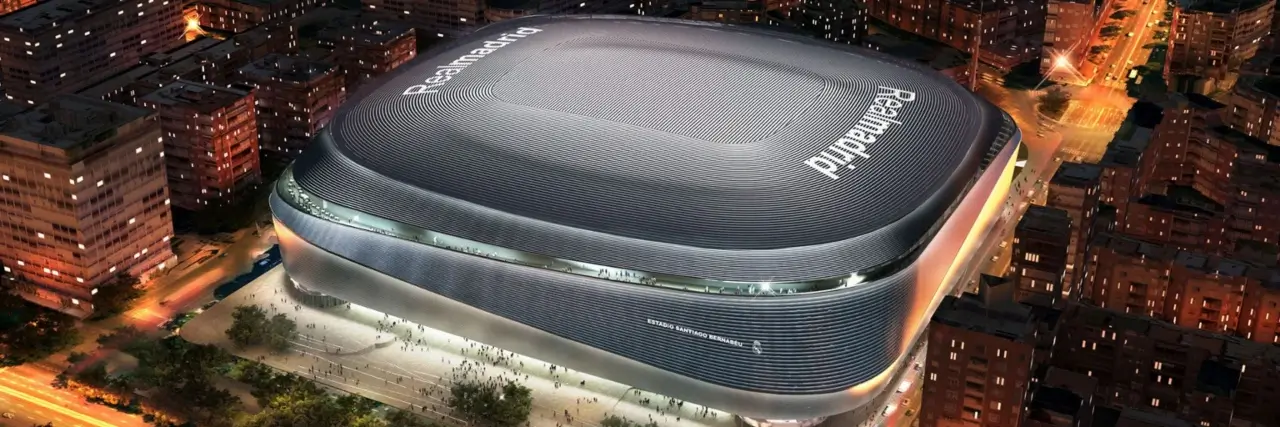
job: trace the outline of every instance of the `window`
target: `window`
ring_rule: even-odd
[[[1157,398],[1152,398],[1151,402],[1151,406],[1156,407],[1158,408],[1160,404],[1160,400]]]

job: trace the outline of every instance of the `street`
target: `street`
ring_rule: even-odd
[[[151,426],[138,416],[121,413],[109,407],[89,403],[79,396],[69,391],[56,389],[50,386],[56,374],[34,365],[26,365],[8,368],[0,368],[0,412],[9,412],[16,416],[12,419],[0,419],[0,426],[24,427],[51,422],[57,427],[136,427]]]
[[[233,242],[219,250],[227,256],[213,257],[204,262],[177,269],[154,279],[147,287],[147,294],[137,302],[135,308],[124,315],[94,323],[86,323],[80,327],[84,338],[80,345],[51,357],[44,362],[0,370],[0,412],[7,411],[15,415],[15,419],[0,419],[0,426],[27,426],[52,422],[58,427],[69,426],[131,427],[149,425],[136,416],[125,414],[105,406],[87,403],[80,397],[67,391],[53,388],[51,384],[70,352],[77,351],[89,355],[79,366],[89,366],[107,357],[117,350],[100,350],[95,338],[120,326],[131,325],[156,338],[168,334],[159,327],[176,315],[193,309],[212,299],[213,288],[251,268],[255,258],[270,246],[273,235],[269,230],[254,236],[253,230],[241,230]]]

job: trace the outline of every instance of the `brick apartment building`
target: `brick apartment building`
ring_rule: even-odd
[[[139,64],[112,77],[77,92],[82,95],[124,104],[137,106],[140,98],[158,90],[177,79],[220,86],[226,86],[238,82],[238,69],[250,63],[251,59],[265,56],[272,53],[289,53],[297,50],[297,40],[292,26],[286,23],[272,23],[262,25],[244,33],[234,35],[224,40],[209,38],[200,38],[172,51],[150,55]]]
[[[1104,20],[1101,15],[1102,11],[1108,10],[1112,1],[1105,1],[1100,6],[1091,0],[1047,0],[1044,36],[1042,44],[1041,73],[1047,75],[1054,74],[1057,58],[1065,56],[1073,66],[1080,67],[1084,61],[1093,36],[1098,33]]]
[[[1012,302],[1011,288],[1001,291],[985,291],[982,297],[967,293],[959,297],[947,296],[935,313],[927,334],[927,361],[919,425],[923,427],[973,426],[1005,427],[1018,425],[1024,416],[1024,399],[1028,396],[1043,328],[1053,328],[1053,322],[1040,315],[1031,307]]]
[[[8,14],[19,9],[27,7],[36,3],[36,0],[0,0],[0,15]]]
[[[1170,49],[1168,55],[1168,71],[1171,76],[1197,76],[1220,80],[1236,70],[1256,54],[1270,32],[1275,4],[1274,0],[1194,0],[1181,2],[1176,7],[1170,33]]]
[[[335,65],[276,54],[271,54],[239,69],[238,77],[244,86],[254,88],[257,101],[257,117],[260,147],[264,162],[283,163],[292,159],[306,147],[320,128],[327,124],[346,97],[343,76]]]
[[[367,15],[342,17],[318,32],[317,38],[320,45],[330,49],[329,58],[325,61],[338,65],[343,77],[346,90],[353,93],[360,85],[395,69],[414,58],[416,54],[416,34],[414,28],[400,22],[377,18]]]
[[[1243,75],[1236,83],[1228,102],[1230,110],[1224,120],[1228,126],[1249,136],[1265,141],[1269,145],[1280,146],[1280,131],[1276,130],[1276,119],[1280,111],[1280,76],[1266,75]]]
[[[1096,380],[1095,405],[1148,412],[1147,416],[1129,415],[1138,420],[1180,419],[1196,426],[1220,427],[1273,425],[1279,413],[1275,406],[1261,403],[1280,399],[1274,382],[1280,379],[1280,350],[1275,346],[1184,328],[1134,314],[1126,314],[1097,307],[1074,305],[1066,310],[1060,322],[1058,342],[1051,364],[1054,368],[1072,371]]]
[[[50,0],[0,17],[0,80],[7,98],[14,102],[31,105],[39,104],[57,94],[71,93],[132,67],[149,54],[168,51],[182,44],[184,27],[181,2],[170,0],[141,1],[89,0]]]
[[[1015,228],[1010,265],[1010,279],[1016,288],[1015,299],[1025,303],[1053,307],[1063,300],[1065,282],[1064,275],[1070,256],[1069,247],[1074,226],[1068,212],[1050,207],[1029,206],[1027,210]]]
[[[300,16],[310,10],[329,5],[329,0],[200,0],[187,6],[187,16],[194,16],[198,21],[201,28],[217,30],[233,33],[242,33],[264,23],[277,20],[289,20]]]
[[[260,180],[257,124],[254,106],[255,98],[253,92],[179,80],[142,97],[139,101],[140,106],[156,111],[164,141],[166,166],[171,197],[173,206],[191,211],[234,204],[256,187]]]
[[[1098,211],[1101,186],[1102,169],[1096,165],[1077,163],[1063,163],[1049,182],[1045,206],[1065,211],[1070,219],[1070,237],[1067,246],[1068,259],[1063,274],[1063,291],[1069,296],[1079,293],[1076,271],[1078,266],[1084,266],[1085,247],[1089,238],[1094,232],[1095,217]]]
[[[790,10],[790,21],[794,23],[801,29],[817,37],[835,42],[856,45],[861,45],[867,34],[869,18],[865,7],[858,0],[803,0]]]
[[[984,48],[997,46],[1003,43],[1012,42],[1018,30],[1018,8],[1013,2],[1001,0],[873,0],[866,2],[869,15],[892,26],[942,43],[965,52],[972,53],[980,37]],[[978,28],[980,20],[983,28]]]
[[[92,299],[98,288],[123,273],[140,276],[156,268],[162,268],[174,258],[168,241],[173,234],[160,130],[153,114],[147,110],[74,95],[55,96],[50,102],[6,119],[0,127],[0,259],[14,289],[31,301],[78,316],[86,316],[93,311]]]

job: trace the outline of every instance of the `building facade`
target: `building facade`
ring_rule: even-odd
[[[1050,207],[1029,206],[1015,228],[1010,265],[1010,278],[1017,290],[1016,300],[1030,304],[1057,306],[1066,293],[1064,280],[1067,267],[1070,261],[1070,244],[1075,226],[1068,212]]]
[[[0,80],[7,99],[20,104],[37,105],[57,94],[72,93],[134,66],[149,54],[168,51],[182,44],[185,25],[181,2],[170,0],[126,2],[110,0],[51,0],[0,17]]]
[[[250,193],[260,182],[258,139],[254,93],[245,91],[179,80],[139,99],[140,106],[156,111],[165,145],[167,175],[173,206],[191,211],[234,204]]]
[[[1178,3],[1170,33],[1170,49],[1168,55],[1168,73],[1172,76],[1200,76],[1219,80],[1236,71],[1256,54],[1270,32],[1275,4],[1275,0],[1236,0],[1228,1],[1186,0]]]
[[[245,32],[261,24],[276,20],[286,21],[300,16],[310,10],[329,5],[329,0],[202,0],[189,4],[187,15],[195,18],[201,28],[237,33]]]
[[[339,66],[345,82],[346,91],[353,93],[364,83],[393,70],[414,58],[416,54],[416,36],[415,29],[403,23],[384,19],[380,20],[371,16],[363,15],[347,19],[343,19],[319,32],[317,39],[321,45],[331,49],[330,61]]]
[[[306,147],[321,127],[328,123],[346,97],[344,76],[335,65],[276,54],[272,54],[242,67],[238,74],[239,79],[245,86],[255,89],[259,143],[264,162],[286,162],[294,158]]]
[[[154,115],[147,110],[73,95],[65,95],[6,120],[0,130],[0,166],[4,173],[0,182],[0,222],[0,259],[14,288],[28,300],[78,316],[86,316],[93,311],[92,299],[99,286],[109,283],[119,274],[142,276],[173,261],[169,241],[173,233],[165,175],[163,141]]]
[[[858,45],[862,43],[867,34],[869,18],[865,6],[856,0],[802,0],[798,5],[790,10],[790,21],[817,37],[839,43]]]
[[[964,294],[960,297],[948,296],[935,313],[928,332],[928,351],[919,424],[923,427],[980,426],[1000,427],[1020,425],[1024,416],[1024,400],[1028,398],[1035,365],[1038,338],[1037,318],[1031,307],[1006,301],[983,300],[973,294]]]
[[[1047,207],[1059,209],[1067,213],[1070,219],[1070,237],[1067,247],[1068,258],[1063,278],[1064,292],[1067,296],[1079,294],[1078,280],[1079,276],[1077,271],[1085,265],[1085,255],[1089,236],[1093,236],[1096,217],[1100,204],[1102,168],[1092,164],[1072,163],[1063,163],[1048,184]]]

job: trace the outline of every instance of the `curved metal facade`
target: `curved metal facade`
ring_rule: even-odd
[[[921,329],[944,286],[944,279],[964,257],[963,248],[993,197],[1003,198],[1002,188],[1016,141],[974,187],[917,261],[891,277],[843,289],[798,295],[762,297],[712,295],[620,283],[493,261],[480,256],[428,246],[331,222],[303,213],[276,195],[271,200],[281,233],[286,269],[308,288],[502,348],[646,389],[748,416],[776,419],[809,418],[845,412],[874,394],[869,391],[852,392],[888,372]],[[468,319],[446,316],[440,306],[458,304],[490,315],[501,327],[475,328]],[[371,278],[384,275],[408,286],[390,285]],[[364,278],[351,276],[361,268],[368,269]],[[333,273],[341,263],[346,273]]]
[[[983,237],[994,206],[1002,206],[1019,139],[1008,116],[932,72],[873,53],[777,33],[663,20],[611,17],[539,17],[499,23],[398,71],[353,99],[293,167],[272,197],[286,269],[304,287],[487,344],[666,395],[759,419],[811,419],[850,411],[880,393],[957,274],[967,268],[975,240]],[[806,161],[841,140],[854,141],[860,114],[878,111],[877,152],[833,179],[806,166]],[[720,283],[751,283],[749,296],[701,291],[610,278],[611,270]],[[755,293],[757,284],[838,282],[796,294]],[[689,94],[631,81],[657,75]],[[885,90],[915,91],[891,103],[876,97]],[[540,260],[573,260],[582,272]],[[680,73],[653,67],[679,59]],[[963,117],[944,127],[929,120],[937,117]],[[475,56],[462,66],[449,65],[458,57]],[[719,71],[730,83],[706,79]],[[611,77],[602,66],[621,65]],[[468,241],[456,246],[436,239]]]
[[[495,24],[432,55],[423,55],[350,99],[294,167],[298,183],[325,200],[418,227],[530,253],[653,273],[729,281],[800,281],[832,278],[891,262],[923,242],[981,169],[985,152],[1006,139],[1011,123],[1001,111],[931,70],[873,52],[780,33],[677,21],[620,17],[574,16],[518,19]],[[806,166],[875,111],[889,113],[882,104],[897,106],[892,118],[880,116],[865,152],[833,179]],[[912,91],[913,101],[877,98],[879,92]],[[509,42],[495,41],[522,29],[538,30]],[[436,94],[409,91],[435,85]],[[938,126],[937,117],[963,118]]]

